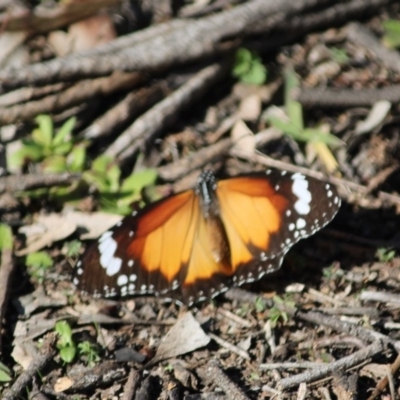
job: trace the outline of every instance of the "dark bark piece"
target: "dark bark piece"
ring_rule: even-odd
[[[316,107],[320,108],[331,107],[345,108],[363,106],[371,106],[381,100],[386,100],[392,103],[396,104],[400,102],[400,85],[392,85],[383,88],[363,89],[340,89],[318,88],[303,88],[296,94],[295,99],[302,103],[305,107]]]
[[[35,375],[39,373],[54,357],[56,353],[54,346],[56,339],[55,335],[48,335],[42,347],[42,353],[38,357],[33,360],[29,366],[17,379],[9,390],[5,394],[3,397],[3,400],[12,400],[16,399],[30,386],[31,382]]]
[[[132,368],[130,371],[127,381],[124,387],[123,394],[121,400],[131,400],[135,398],[135,395],[138,388],[141,377],[141,373],[138,371]]]
[[[249,399],[239,386],[229,378],[221,368],[218,361],[212,359],[206,366],[206,373],[208,380],[212,381],[216,385],[221,388],[229,399],[242,400],[249,400]]]

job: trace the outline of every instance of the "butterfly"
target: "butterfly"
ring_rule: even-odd
[[[308,177],[302,174],[269,169],[263,172],[240,175],[228,179],[217,181],[211,171],[204,171],[199,177],[195,188],[165,198],[136,211],[102,234],[99,239],[90,245],[77,263],[73,283],[81,290],[99,297],[107,297],[146,294],[167,295],[188,304],[213,297],[231,287],[254,281],[279,268],[286,253],[300,239],[310,236],[331,221],[339,209],[341,202],[336,190],[331,184]]]

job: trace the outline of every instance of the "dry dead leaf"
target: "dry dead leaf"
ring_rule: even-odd
[[[103,233],[110,228],[119,222],[123,218],[121,215],[105,213],[105,212],[84,213],[71,210],[66,214],[69,220],[74,221],[79,228],[83,228],[87,231],[79,236],[83,240],[96,239]]]
[[[84,51],[113,40],[116,36],[116,32],[111,17],[105,14],[100,15],[96,15],[77,22],[70,25],[68,32],[65,32],[60,30],[49,33],[48,41],[53,48],[57,55],[62,56],[72,53]]]
[[[262,103],[261,98],[258,93],[254,93],[244,98],[240,103],[238,113],[238,117],[243,120],[248,121],[254,121],[258,119],[261,113],[262,107]]]
[[[83,240],[97,238],[105,231],[121,220],[122,216],[113,214],[109,214],[102,212],[90,213],[85,213],[69,210],[67,210],[59,214],[54,213],[46,215],[39,215],[34,224],[27,226],[20,227],[19,233],[25,234],[27,246],[16,253],[19,257],[41,249],[52,244],[53,242],[64,239],[72,234],[79,228],[86,231],[79,237]]]
[[[366,119],[363,121],[358,122],[356,126],[355,133],[358,135],[364,134],[370,132],[382,123],[388,114],[391,108],[391,102],[384,100],[376,102],[370,111]]]
[[[11,355],[14,360],[17,364],[21,365],[24,370],[26,370],[37,355],[38,351],[36,346],[33,342],[24,340],[14,340],[13,345],[13,350]]]
[[[251,131],[243,120],[237,120],[234,125],[231,132],[231,137],[234,143],[232,150],[233,152],[238,151],[243,152],[247,154],[254,154],[256,147],[256,142],[255,137],[252,131]]]
[[[40,215],[35,225],[22,227],[20,228],[19,232],[25,234],[27,246],[20,250],[16,251],[16,256],[22,256],[39,250],[51,244],[56,241],[64,239],[72,234],[76,229],[76,224],[61,214],[52,213],[48,215]]]
[[[60,377],[62,378],[58,378],[54,386],[54,391],[57,393],[63,392],[63,391],[67,390],[72,387],[73,383],[73,382],[70,378],[66,377]]]
[[[165,359],[172,358],[197,350],[197,349],[205,346],[210,342],[210,338],[206,334],[201,327],[199,323],[189,311],[181,318],[176,323],[167,334],[161,343],[154,357],[150,362],[151,365]]]

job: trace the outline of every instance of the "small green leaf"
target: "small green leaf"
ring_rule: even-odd
[[[48,115],[38,115],[35,119],[36,123],[38,124],[38,128],[32,132],[32,137],[35,142],[45,147],[49,147],[52,143],[53,131],[53,123],[51,117]]]
[[[76,123],[76,119],[75,117],[71,117],[65,122],[57,132],[54,138],[53,143],[54,146],[58,146],[63,143],[67,141],[69,141],[69,137],[71,134]]]
[[[69,346],[73,345],[72,334],[72,330],[70,326],[67,321],[57,321],[55,325],[55,331],[60,337],[59,341],[57,346],[60,348],[64,346]]]
[[[389,20],[384,21],[382,24],[384,28],[385,32],[384,36],[383,37],[383,41],[386,46],[390,48],[396,48],[400,47],[400,21],[398,20],[389,19]]]
[[[106,173],[108,167],[112,161],[112,158],[111,158],[107,156],[99,156],[92,162],[92,166],[91,170],[101,173]]]
[[[78,240],[71,240],[73,241],[66,242],[63,247],[62,252],[68,257],[76,257],[80,254],[80,250],[82,246],[82,243]]]
[[[57,155],[65,155],[69,153],[73,147],[73,145],[72,141],[68,142],[64,142],[53,147],[52,146],[51,152],[52,154]]]
[[[126,178],[122,183],[120,191],[121,197],[118,202],[118,205],[128,205],[135,201],[139,200],[141,197],[141,191],[146,187],[154,184],[157,178],[157,169],[147,169],[135,173]]]
[[[99,192],[106,192],[108,189],[109,185],[108,180],[107,180],[105,175],[99,173],[94,171],[87,171],[83,173],[82,177],[84,181],[95,186]]]
[[[1,362],[0,363],[0,383],[4,383],[9,382],[12,380],[11,375],[11,370],[5,365]]]
[[[30,267],[48,268],[52,266],[53,265],[53,261],[51,257],[45,252],[41,251],[37,252],[36,252],[28,254],[26,258],[26,265]]]
[[[334,47],[330,47],[332,48],[329,48],[332,58],[335,61],[341,65],[344,65],[348,63],[350,58],[344,49]]]
[[[239,79],[240,81],[248,84],[259,85],[263,84],[265,82],[267,75],[267,71],[260,58],[255,54],[244,48],[240,48],[237,52],[235,58],[235,63],[232,72],[233,76]]]
[[[121,171],[118,165],[111,165],[107,172],[107,177],[109,184],[109,191],[113,193],[117,192],[119,190],[120,184],[120,179]]]
[[[46,172],[59,173],[67,171],[67,164],[66,159],[64,156],[58,155],[53,155],[55,156],[50,156],[45,159],[42,164],[44,172],[45,171]]]
[[[66,363],[70,363],[74,360],[76,353],[76,347],[68,346],[60,349],[60,353],[59,353],[62,360]]]
[[[28,140],[23,140],[22,142],[23,144],[21,148],[14,153],[12,155],[9,161],[9,165],[12,169],[12,167],[19,167],[23,166],[26,162],[33,161],[38,161],[42,159],[44,155],[43,151],[43,147],[32,141]]]
[[[13,246],[13,238],[11,229],[8,225],[2,224],[0,224],[0,251],[5,250],[11,250]]]
[[[68,157],[68,161],[69,169],[73,172],[81,172],[84,170],[86,158],[86,148],[83,146],[75,146],[71,152]]]
[[[299,102],[292,99],[292,95],[293,91],[299,87],[299,81],[293,69],[294,68],[287,68],[284,73],[285,85],[285,108],[289,119],[294,126],[300,129],[304,129],[303,114],[302,106]]]
[[[254,85],[261,85],[265,83],[267,76],[267,72],[265,66],[260,63],[256,63],[252,64],[248,72],[242,76],[242,77],[241,81],[244,83]]]

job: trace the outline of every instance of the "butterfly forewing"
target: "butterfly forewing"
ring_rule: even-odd
[[[238,284],[249,282],[259,279],[268,272],[272,272],[280,267],[283,257],[290,247],[301,239],[309,236],[327,224],[335,215],[340,205],[340,200],[334,187],[328,183],[309,178],[299,173],[292,174],[285,171],[275,171],[269,170],[265,173],[257,173],[218,182],[217,195],[220,200],[220,206],[221,216],[228,235],[232,257],[232,267],[235,272],[233,281]]]
[[[74,281],[78,288],[91,294],[107,297],[118,295],[151,294],[162,294],[175,289],[182,283],[185,274],[182,267],[189,259],[191,252],[191,245],[195,231],[195,221],[200,211],[198,200],[193,191],[187,191],[155,203],[125,218],[115,226],[104,233],[98,240],[91,244],[77,264]]]
[[[274,271],[280,267],[284,255],[293,244],[325,226],[335,215],[340,205],[340,200],[334,187],[327,183],[306,177],[302,174],[268,170],[264,173],[249,174],[220,181],[216,185],[213,176],[209,173],[202,174],[196,190],[186,191],[155,203],[125,218],[117,225],[105,233],[88,248],[77,265],[74,281],[84,291],[102,296],[145,294],[173,292],[172,297],[180,299],[189,304],[203,298],[211,297],[229,288],[234,283],[238,285],[261,278],[265,273]],[[201,204],[206,204],[208,213]]]

